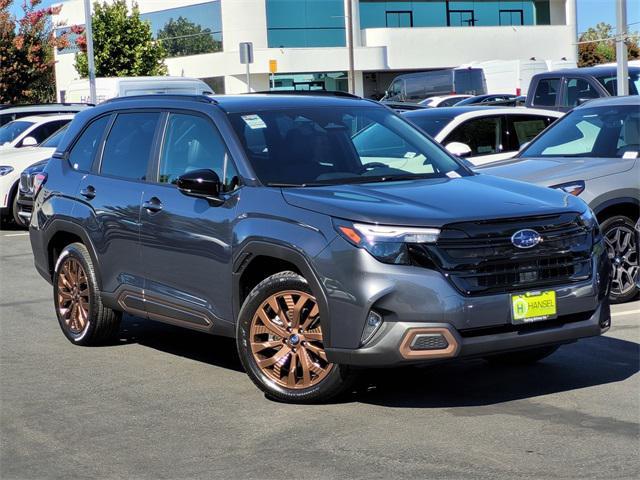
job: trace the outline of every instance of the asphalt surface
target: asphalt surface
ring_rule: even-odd
[[[59,331],[53,308],[51,288],[34,270],[27,236],[18,230],[0,232],[0,475],[1,479],[84,478],[326,479],[331,478],[392,479],[400,478],[507,479],[518,478],[636,478],[640,468],[640,394],[639,381],[640,301],[614,307],[613,327],[607,335],[568,345],[538,365],[523,368],[490,366],[479,359],[427,368],[368,372],[358,391],[333,404],[317,406],[287,405],[266,400],[242,371],[232,341],[126,316],[117,345],[98,348],[75,347]]]

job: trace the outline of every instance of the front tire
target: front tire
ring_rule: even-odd
[[[553,354],[560,347],[557,345],[550,346],[546,346],[528,349],[526,350],[510,352],[488,356],[484,358],[488,363],[493,364],[506,366],[511,365],[527,365],[535,363]]]
[[[19,194],[16,192],[13,199],[12,204],[12,216],[15,223],[19,228],[27,229],[29,225],[27,221],[19,215],[19,206],[17,202]]]
[[[601,225],[601,229],[608,255],[612,265],[610,296],[611,303],[622,303],[632,300],[637,294],[636,282],[639,274],[638,257],[638,245],[636,245],[635,229],[635,222],[623,215],[617,215],[604,220]]]
[[[94,268],[91,258],[85,246],[80,243],[72,243],[63,249],[56,263],[53,281],[54,302],[59,323],[64,334],[73,344],[87,346],[99,345],[110,342],[118,331],[121,318],[121,314],[104,306],[102,302]]]
[[[255,287],[246,299],[241,309],[237,326],[237,344],[240,359],[249,377],[269,398],[290,403],[310,403],[325,402],[343,392],[352,385],[354,374],[348,367],[328,362],[324,349],[321,320],[317,303],[305,279],[296,273],[288,271],[270,276]]]

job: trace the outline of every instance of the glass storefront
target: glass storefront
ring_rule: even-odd
[[[302,91],[348,91],[348,76],[347,72],[328,72],[324,73],[298,73],[276,74],[270,77],[270,89],[277,91],[289,91],[293,90]]]
[[[531,25],[549,25],[549,0],[415,0],[411,1],[391,0],[360,0],[360,20],[361,28],[433,27],[449,26],[454,27]]]
[[[269,48],[337,47],[346,46],[344,10],[344,0],[266,0],[268,43]]]
[[[222,28],[220,0],[188,6],[146,13],[140,15],[142,19],[150,22],[154,36],[166,48],[168,57],[177,57],[222,51]]]

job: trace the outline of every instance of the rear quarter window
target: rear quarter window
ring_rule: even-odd
[[[107,115],[92,122],[80,135],[70,151],[68,159],[69,163],[75,170],[87,172],[90,171],[99,144],[103,136],[105,129],[109,122],[110,116]]]

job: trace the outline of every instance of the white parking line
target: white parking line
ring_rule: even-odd
[[[23,233],[8,234],[2,235],[5,237],[9,237],[26,236],[30,234],[27,232]]]
[[[635,314],[640,314],[640,309],[636,309],[636,310],[625,311],[612,313],[611,315],[612,317],[628,315]]]

